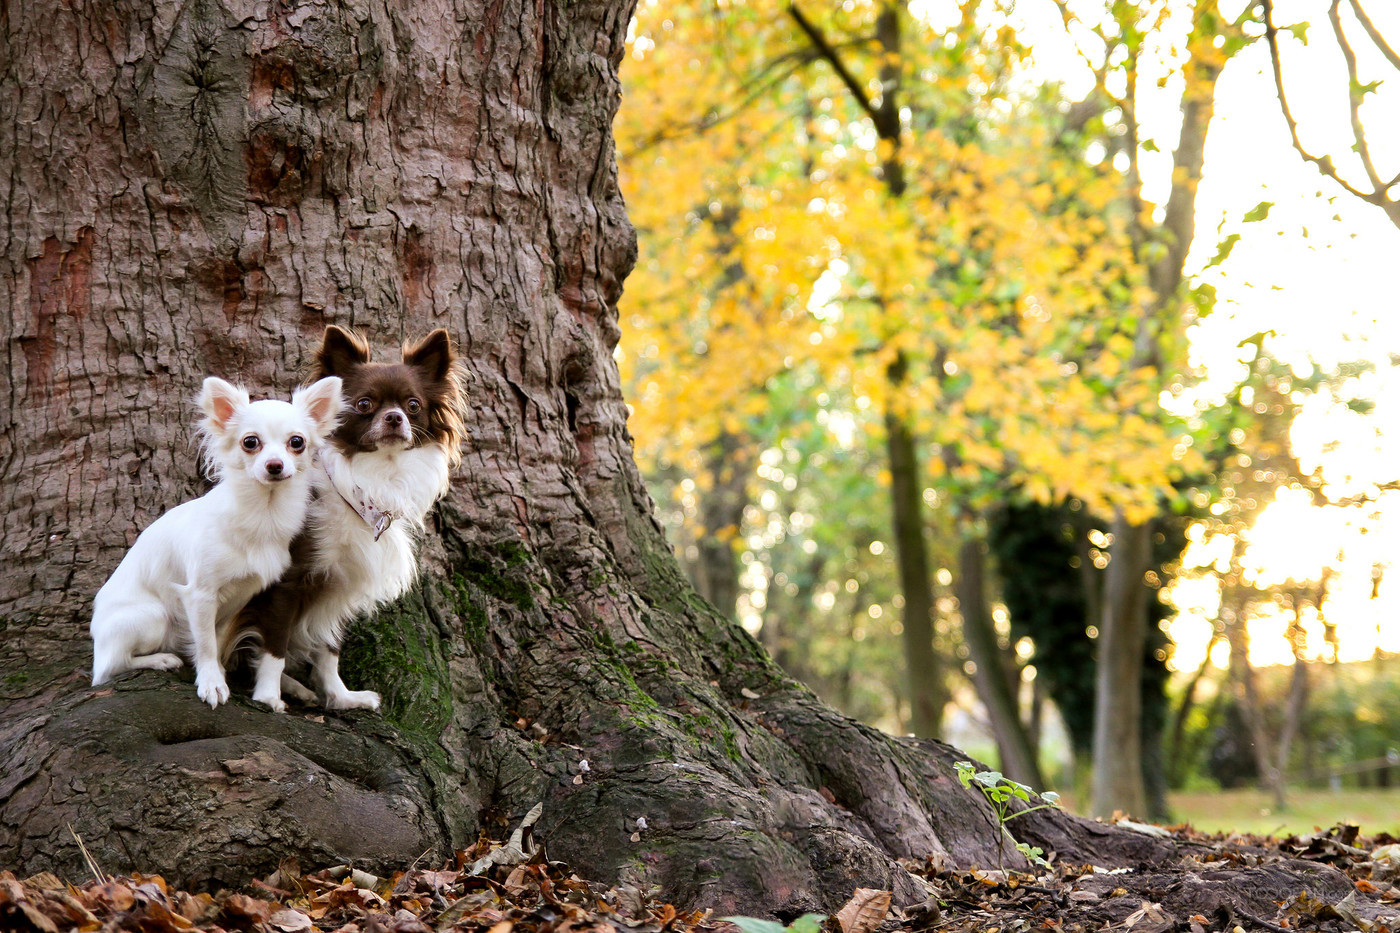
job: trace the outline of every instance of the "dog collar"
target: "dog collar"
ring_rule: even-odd
[[[365,522],[372,530],[376,542],[398,516],[394,511],[377,507],[363,490],[346,476],[342,466],[337,466],[338,462],[343,464],[339,456],[321,456],[322,464],[333,488],[340,496]]]

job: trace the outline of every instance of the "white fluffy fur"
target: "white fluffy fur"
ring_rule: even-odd
[[[337,493],[324,469],[316,471],[317,494],[308,514],[308,529],[315,543],[315,571],[330,583],[292,632],[287,657],[311,662],[312,671],[330,709],[379,708],[379,695],[373,691],[350,691],[339,676],[339,647],[347,621],[401,595],[411,586],[416,573],[415,538],[430,507],[449,487],[448,453],[437,443],[407,449],[392,444],[346,457],[327,445],[319,455],[330,462],[339,480],[359,488],[381,510],[394,512],[398,517],[376,542],[372,527]],[[294,693],[305,689],[282,673],[286,661],[264,654],[258,658],[254,699],[282,710],[281,689]]]
[[[205,416],[200,428],[206,459],[219,482],[206,495],[171,508],[144,531],[95,597],[90,631],[94,642],[93,685],[129,669],[173,669],[182,665],[181,653],[193,658],[198,696],[215,708],[230,697],[218,652],[218,632],[255,593],[279,578],[290,562],[289,543],[305,521],[314,475],[313,454],[323,437],[335,428],[341,409],[341,379],[332,376],[294,394],[292,403],[270,400],[251,402],[246,391],[214,377],[206,378],[199,402]],[[259,438],[258,450],[248,452],[241,443],[253,434]],[[294,434],[306,442],[301,452],[288,448]]]

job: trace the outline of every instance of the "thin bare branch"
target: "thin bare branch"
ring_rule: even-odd
[[[1393,67],[1400,69],[1400,55],[1384,38],[1361,6],[1360,0],[1350,0],[1350,4],[1356,17],[1377,49],[1383,54]]]
[[[808,19],[794,3],[786,7],[788,12],[812,43],[819,57],[827,61],[851,93],[862,110],[873,120],[879,120],[880,116],[860,82],[848,68],[835,47],[830,44],[817,26]]]
[[[1332,0],[1328,12],[1328,18],[1338,45],[1343,54],[1348,76],[1348,96],[1351,128],[1355,142],[1355,149],[1361,160],[1366,174],[1378,198],[1383,195],[1382,184],[1372,158],[1360,114],[1360,109],[1365,96],[1360,84],[1355,53],[1346,36],[1340,18],[1340,0]]]
[[[1329,155],[1318,156],[1307,149],[1302,142],[1298,130],[1298,123],[1293,113],[1284,88],[1281,59],[1278,40],[1278,32],[1273,15],[1273,0],[1261,0],[1264,12],[1265,37],[1269,50],[1277,94],[1293,146],[1303,159],[1316,165],[1320,171],[1352,195],[1369,203],[1378,203],[1375,195],[1358,189],[1341,176]]]
[[[697,120],[675,123],[657,130],[623,156],[633,157],[664,143],[691,135],[699,135],[723,124],[743,113],[754,103],[767,95],[769,91],[816,60],[818,56],[814,50],[795,50],[776,59],[755,76],[744,96],[729,107],[723,110],[715,109]],[[788,64],[786,68],[778,69],[778,64]]]

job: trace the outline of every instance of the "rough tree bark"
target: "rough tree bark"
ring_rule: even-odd
[[[0,866],[78,876],[83,862],[69,826],[106,870],[158,869],[176,884],[227,885],[266,873],[289,854],[309,865],[352,859],[373,871],[441,857],[542,800],[548,852],[596,879],[660,885],[675,902],[778,915],[839,904],[857,884],[892,889],[901,902],[924,896],[894,859],[941,855],[958,864],[995,861],[998,840],[978,799],[956,783],[946,745],[891,738],[837,715],[776,669],[750,637],[693,594],[676,569],[634,465],[612,350],[619,338],[616,303],[636,249],[617,188],[610,127],[629,12],[626,3],[442,0],[335,0],[312,4],[262,0],[118,0],[114,3],[0,6],[0,334],[7,360],[0,392],[0,630]],[[88,687],[90,598],[142,526],[199,489],[187,399],[206,372],[244,381],[257,392],[286,395],[326,322],[366,328],[380,348],[439,325],[455,334],[469,371],[472,403],[466,459],[424,540],[421,581],[407,597],[354,630],[341,667],[353,685],[382,691],[382,714],[269,713],[242,694],[215,711],[197,701],[187,673],[134,672],[97,691]],[[1021,835],[1074,861],[1119,864],[1163,858],[1167,844],[1056,814],[1035,814]]]

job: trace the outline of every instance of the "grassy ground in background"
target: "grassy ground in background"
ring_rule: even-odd
[[[1175,822],[1189,822],[1198,830],[1212,832],[1244,832],[1271,835],[1312,832],[1315,827],[1327,828],[1341,821],[1356,823],[1367,836],[1382,832],[1400,835],[1400,789],[1355,789],[1334,791],[1299,788],[1290,792],[1287,811],[1279,812],[1273,807],[1272,795],[1254,789],[1170,794],[1169,801]]]

